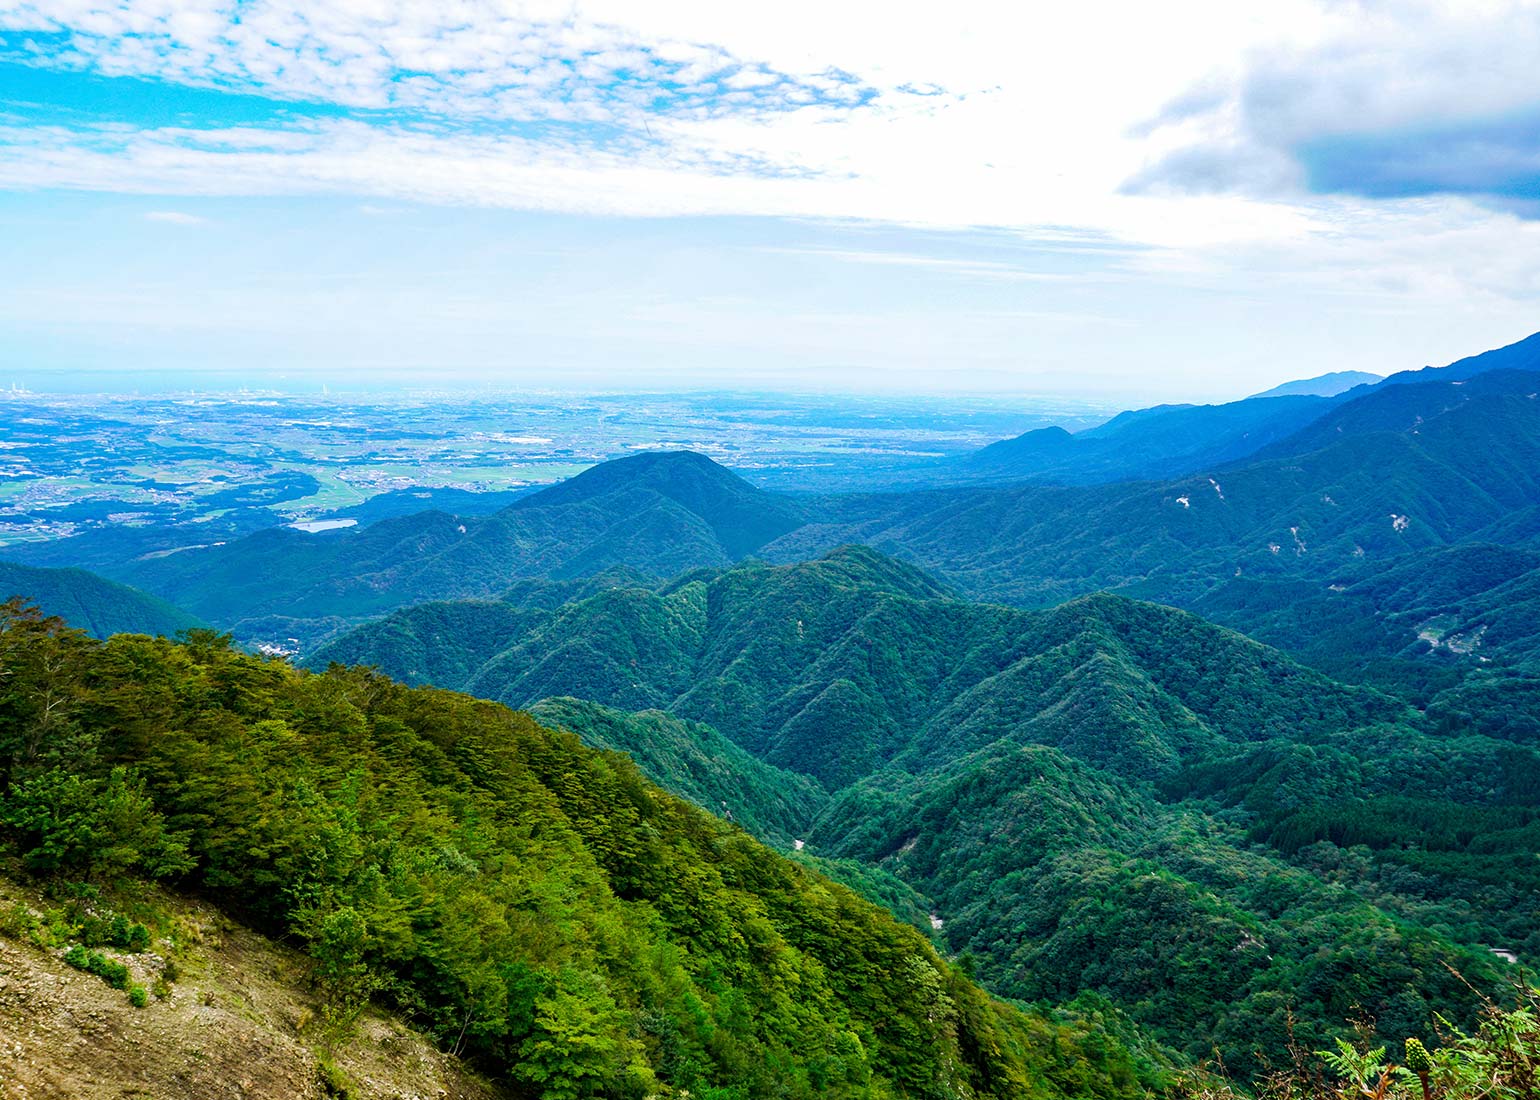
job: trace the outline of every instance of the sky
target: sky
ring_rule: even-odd
[[[476,0],[0,0],[0,386],[120,389],[163,378],[314,388],[387,384],[608,389],[712,388],[1052,394],[1135,401],[1228,399],[1329,370],[1392,371],[1445,362],[1540,331],[1540,1],[1173,0],[1167,3],[674,2],[513,3]]]

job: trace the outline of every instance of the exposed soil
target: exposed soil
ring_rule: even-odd
[[[189,941],[176,961],[181,974],[164,999],[151,996],[145,1008],[133,1008],[126,993],[61,961],[63,952],[0,936],[0,1097],[13,1100],[100,1100],[136,1097],[158,1100],[210,1100],[257,1097],[313,1100],[344,1095],[357,1100],[500,1100],[507,1094],[477,1079],[467,1068],[395,1019],[367,1014],[346,1038],[328,1050],[317,1001],[308,988],[305,957],[233,923],[210,906],[181,899],[162,899]],[[149,988],[161,972],[165,942],[140,955],[102,949],[129,967],[135,981]],[[31,890],[0,876],[0,909],[19,901],[40,912],[45,903]],[[324,1056],[343,1074],[327,1086],[320,1066]]]

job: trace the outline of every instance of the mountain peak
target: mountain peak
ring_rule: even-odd
[[[731,558],[740,558],[805,522],[801,509],[785,497],[756,488],[732,471],[700,453],[689,451],[652,451],[603,462],[563,482],[514,503],[510,511],[583,503],[625,494],[649,494],[687,512],[706,524]],[[638,510],[633,506],[626,511],[634,515]]]
[[[516,503],[512,508],[539,507],[557,503],[569,503],[622,489],[640,486],[656,489],[686,482],[714,484],[730,491],[751,493],[758,492],[739,476],[707,456],[693,451],[649,451],[601,462],[567,480],[556,484]]]
[[[868,588],[884,590],[918,599],[944,598],[951,595],[948,589],[929,573],[917,566],[891,556],[865,544],[847,544],[831,550],[810,566],[838,569],[847,575],[851,582]]]
[[[1252,399],[1288,396],[1309,396],[1332,397],[1362,385],[1372,385],[1381,381],[1383,376],[1363,371],[1348,370],[1327,373],[1307,379],[1289,381],[1262,392],[1252,395]]]

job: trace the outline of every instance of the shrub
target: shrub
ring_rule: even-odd
[[[114,989],[127,989],[129,982],[129,972],[126,966],[99,953],[88,949],[83,944],[76,944],[64,955],[63,961],[75,969],[95,974]]]
[[[92,967],[92,972],[95,973],[114,989],[125,989],[129,981],[129,972],[126,966],[114,960],[109,959],[98,954],[93,961],[97,964]]]
[[[110,924],[108,943],[133,953],[138,953],[147,949],[151,942],[151,934],[145,925],[135,922],[131,923],[120,914],[114,916]]]
[[[128,998],[131,1005],[136,1008],[145,1008],[148,1003],[148,995],[144,986],[136,984],[129,986],[128,994]]]

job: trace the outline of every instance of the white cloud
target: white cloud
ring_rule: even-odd
[[[208,220],[200,216],[177,211],[149,211],[142,216],[147,220],[184,226],[191,226],[205,224]]]
[[[88,67],[108,75],[148,77],[196,86],[363,108],[419,109],[453,117],[611,121],[641,110],[705,118],[715,113],[781,109],[792,99],[852,103],[870,93],[851,78],[830,79],[827,72],[788,73],[745,62],[726,49],[683,36],[663,36],[577,13],[568,5],[510,5],[483,0],[392,4],[259,0],[237,6],[205,0],[124,0],[118,3],[8,2],[0,7],[0,29],[16,32],[9,55],[32,64],[70,69]],[[723,87],[740,90],[736,99],[722,94]]]
[[[735,215],[854,220],[926,227],[975,227],[1128,246],[1118,263],[1145,278],[1223,287],[1244,271],[1260,285],[1327,281],[1353,297],[1461,303],[1535,300],[1536,225],[1456,199],[1393,201],[1307,194],[1290,144],[1335,125],[1400,126],[1540,103],[1540,27],[1535,0],[1437,5],[1304,0],[1016,5],[970,0],[949,5],[791,0],[756,7],[677,0],[505,3],[500,0],[382,3],[377,0],[175,0],[0,0],[10,51],[30,62],[345,107],[344,117],[223,127],[21,126],[0,129],[0,187],[104,190],[167,196],[342,194],[368,206],[403,201],[632,216]],[[982,279],[1033,281],[1030,270],[902,252],[829,254],[839,262],[920,266]],[[1125,193],[1142,172],[1149,184],[1183,175],[1194,187]]]
[[[1393,4],[1361,3],[1331,9],[1318,39],[1292,43],[1259,42],[1229,66],[1217,66],[1135,131],[1150,138],[1148,163],[1132,178],[1132,187],[1287,196],[1310,188],[1369,195],[1453,192],[1502,195],[1516,184],[1520,193],[1530,192],[1540,175],[1540,0],[1401,1]]]
[[[909,253],[875,250],[850,250],[826,248],[798,248],[762,247],[757,250],[766,253],[808,257],[813,259],[893,267],[919,268],[963,277],[1012,281],[1043,282],[1074,280],[1085,281],[1088,277],[1083,272],[1069,273],[1031,270],[1003,261],[951,258]]]

